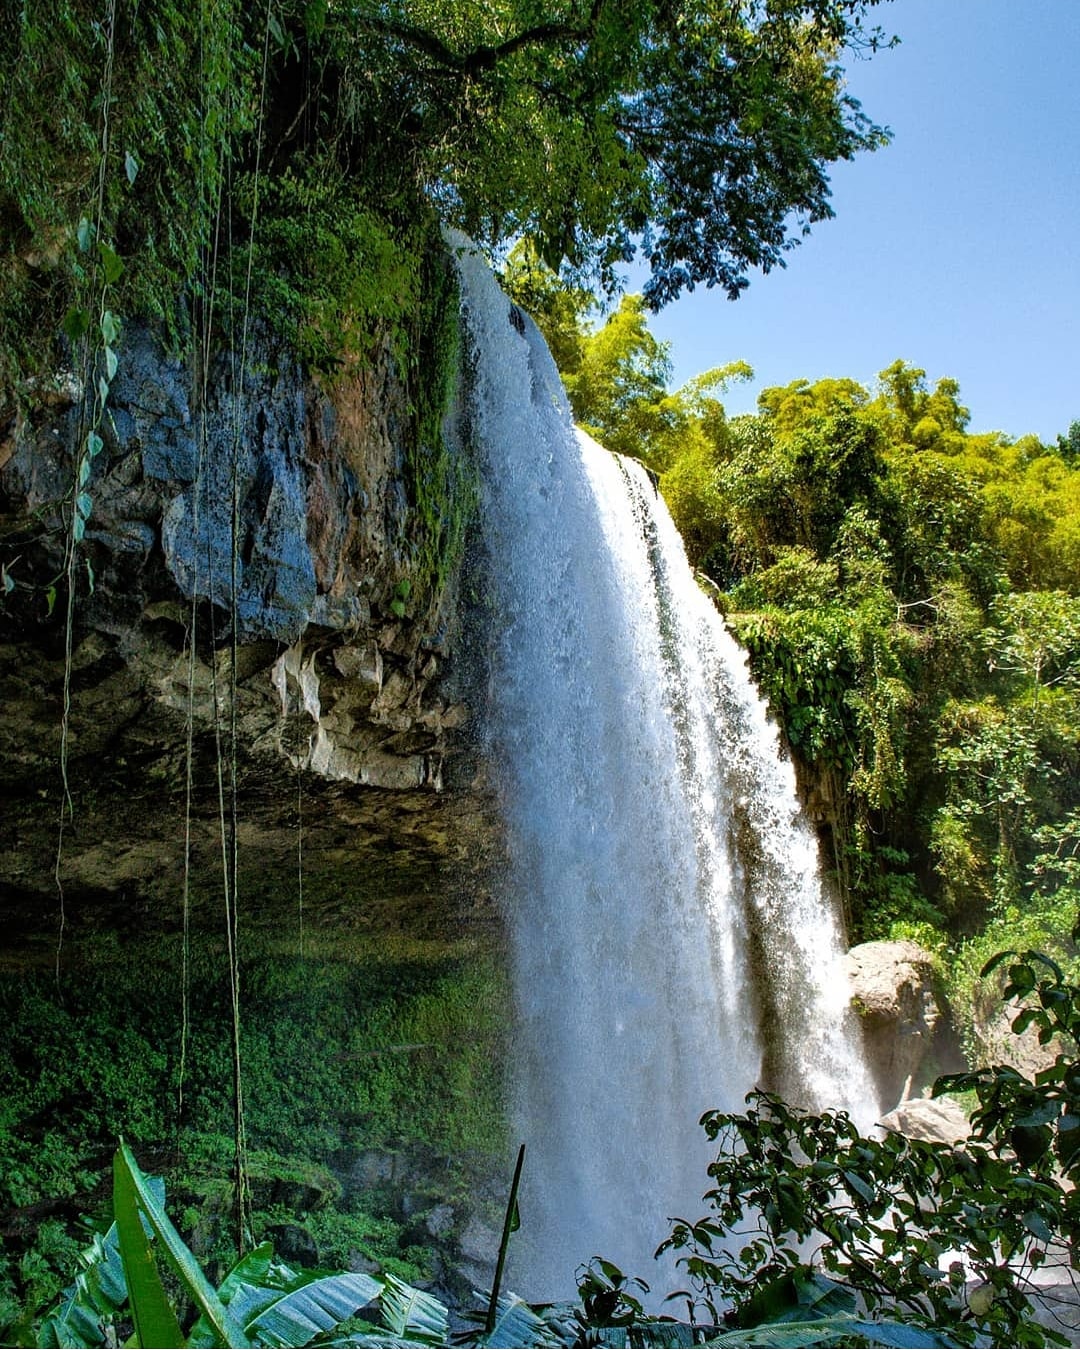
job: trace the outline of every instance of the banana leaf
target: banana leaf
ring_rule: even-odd
[[[138,1207],[180,1280],[187,1294],[213,1327],[217,1344],[241,1350],[249,1350],[250,1344],[241,1327],[212,1288],[191,1252],[173,1225],[156,1193],[140,1170],[128,1146],[122,1143],[114,1158],[114,1177],[122,1177],[121,1190],[130,1186]],[[164,1344],[182,1345],[182,1338]],[[121,1251],[124,1239],[121,1231]]]
[[[114,1158],[113,1201],[118,1241],[133,1322],[135,1344],[142,1347],[181,1347],[185,1341],[174,1310],[163,1287],[148,1233],[140,1216],[140,1200],[151,1195],[144,1177],[141,1198],[133,1156],[122,1146]]]
[[[695,1339],[695,1328],[688,1323],[667,1319],[656,1319],[636,1322],[628,1328],[630,1346],[658,1348],[658,1350],[685,1350],[700,1343]]]
[[[391,1274],[385,1274],[385,1286],[380,1299],[380,1308],[383,1322],[390,1335],[423,1346],[445,1346],[448,1335],[448,1313],[446,1307],[431,1295],[406,1285]]]
[[[362,1333],[355,1333],[345,1338],[324,1343],[328,1350],[425,1350],[428,1343],[394,1336],[385,1331],[373,1330]]]
[[[733,1331],[707,1341],[704,1345],[712,1347],[770,1347],[783,1350],[794,1347],[837,1346],[846,1338],[857,1337],[873,1346],[893,1348],[897,1350],[938,1350],[945,1347],[954,1347],[956,1343],[943,1335],[920,1326],[888,1321],[880,1321],[842,1315],[803,1321],[789,1321]]]
[[[235,1263],[219,1286],[217,1292],[220,1299],[226,1306],[230,1305],[234,1293],[241,1285],[256,1286],[267,1285],[274,1262],[273,1243],[266,1241],[244,1255]]]
[[[39,1331],[39,1345],[46,1347],[76,1347],[80,1350],[92,1350],[105,1344],[104,1323],[113,1321],[127,1301],[127,1288],[118,1242],[116,1225],[114,1222],[105,1235],[94,1234],[91,1243],[79,1255],[80,1264],[84,1266],[62,1293],[58,1307],[43,1323]]]
[[[262,1305],[249,1320],[245,1320],[245,1331],[255,1345],[270,1347],[304,1347],[317,1337],[331,1333],[344,1321],[385,1293],[382,1282],[366,1274],[347,1272],[332,1274],[305,1272],[289,1290],[243,1289],[245,1304],[255,1310],[257,1304]],[[235,1313],[241,1300],[241,1291],[236,1291],[230,1307]],[[267,1292],[274,1296],[268,1304],[264,1304],[263,1297]]]
[[[549,1347],[564,1346],[572,1343],[559,1336],[554,1327],[514,1294],[508,1293],[498,1299],[494,1324],[490,1332],[481,1335],[476,1343],[480,1347],[525,1349],[531,1347]]]

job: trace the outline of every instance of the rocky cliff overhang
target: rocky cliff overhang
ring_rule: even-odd
[[[188,366],[165,355],[149,331],[127,332],[87,492],[93,504],[76,562],[67,775],[73,806],[58,870],[70,922],[107,910],[168,927],[177,924],[186,866],[192,904],[215,914],[221,891],[223,794],[229,816],[235,738],[240,896],[249,914],[267,919],[296,893],[301,857],[305,903],[313,919],[321,905],[352,926],[434,927],[491,916],[481,878],[494,836],[490,807],[468,747],[468,714],[453,595],[400,598],[409,569],[408,398],[388,357],[350,367],[324,389],[262,342],[238,381],[225,358],[197,385]],[[72,499],[73,452],[85,435],[86,392],[72,372],[60,372],[0,429],[0,558],[10,579],[0,612],[0,794],[0,873],[10,952],[21,933],[49,948],[58,891],[55,868],[63,786],[59,764],[65,669],[65,546]]]

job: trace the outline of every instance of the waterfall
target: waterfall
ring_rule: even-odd
[[[511,1048],[515,1134],[528,1145],[514,1288],[534,1300],[572,1295],[574,1268],[597,1253],[652,1282],[652,1253],[674,1217],[699,1218],[710,1150],[697,1119],[708,1108],[739,1110],[747,1091],[760,1084],[805,1107],[848,1107],[864,1122],[875,1110],[841,971],[839,925],[819,879],[816,844],[798,809],[793,775],[739,649],[690,571],[677,532],[648,474],[634,461],[612,456],[575,428],[554,364],[535,326],[510,307],[482,260],[457,237],[465,316],[472,347],[469,429],[481,459],[485,586],[491,636],[487,746],[506,820],[510,865],[502,886],[516,1000]]]

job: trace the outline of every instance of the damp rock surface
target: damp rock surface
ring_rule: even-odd
[[[945,1027],[947,1011],[935,977],[932,955],[911,941],[874,941],[856,945],[847,954],[846,965],[852,991],[852,1002],[860,1020],[867,1057],[883,1109],[910,1098],[922,1085],[932,1049]]]
[[[470,703],[455,649],[456,593],[398,599],[413,554],[407,475],[408,397],[387,354],[350,367],[327,388],[303,376],[292,359],[258,338],[241,382],[221,362],[197,392],[189,368],[164,352],[148,329],[127,329],[98,457],[85,490],[93,503],[77,558],[66,749],[73,815],[66,827],[59,873],[77,924],[80,911],[172,924],[183,876],[196,897],[219,890],[222,802],[230,816],[235,765],[240,879],[258,914],[268,914],[274,894],[293,892],[300,846],[309,901],[368,926],[490,921],[482,874],[494,840],[490,803],[469,751]],[[37,915],[52,924],[57,825],[63,788],[59,766],[65,671],[63,573],[73,454],[84,432],[86,392],[72,374],[60,372],[48,392],[0,428],[0,517],[12,590],[0,615],[0,787],[6,802],[0,827],[0,876],[15,929],[31,939]]]

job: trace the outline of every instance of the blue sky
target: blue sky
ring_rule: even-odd
[[[1050,442],[1080,415],[1080,0],[890,0],[873,12],[883,27],[900,35],[902,46],[847,65],[849,89],[876,121],[893,129],[890,147],[833,168],[834,220],[822,223],[788,258],[788,269],[752,278],[749,290],[734,303],[715,290],[684,296],[652,320],[653,332],[672,343],[675,385],[712,366],[743,358],[755,368],[756,382],[731,389],[724,400],[729,413],[753,410],[758,389],[800,378],[850,377],[872,386],[878,371],[898,357],[926,369],[928,378],[956,377],[975,431],[1001,430],[1015,437],[1031,432]]]

